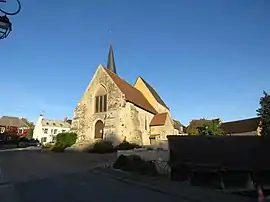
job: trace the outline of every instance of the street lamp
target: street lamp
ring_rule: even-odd
[[[10,15],[15,15],[19,13],[21,9],[21,4],[19,0],[17,0],[18,6],[18,7],[17,11],[12,13],[8,12],[5,11],[0,8],[0,13],[2,13],[5,15],[0,16],[0,39],[3,39],[7,37],[12,30],[12,24],[7,16]],[[0,3],[6,3],[6,0],[0,0]]]

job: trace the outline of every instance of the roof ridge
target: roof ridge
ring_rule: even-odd
[[[140,75],[137,79],[141,78],[141,79],[150,92],[154,97],[158,103],[162,105],[166,108],[169,109],[169,108],[165,102],[161,97],[155,88],[149,83],[141,76]]]

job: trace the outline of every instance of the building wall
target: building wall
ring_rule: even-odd
[[[169,110],[165,107],[157,102],[155,98],[146,86],[140,77],[139,77],[136,82],[134,86],[136,88],[142,92],[142,93],[146,98],[151,105],[155,108],[158,113],[169,112]]]
[[[38,139],[41,143],[42,139],[42,138],[46,138],[46,141],[42,143],[45,143],[43,144],[49,143],[53,141],[53,137],[54,137],[58,136],[56,135],[63,132],[63,129],[66,132],[70,131],[70,128],[63,127],[47,126],[43,126],[41,123],[43,117],[41,116],[40,116],[35,126],[33,133],[33,137],[34,139]],[[45,129],[48,129],[48,133],[46,135],[44,132]],[[55,134],[54,131],[54,130],[58,130],[57,131]],[[52,130],[53,132],[51,132]]]
[[[118,88],[111,78],[101,66],[99,66],[81,100],[75,110],[72,125],[72,130],[76,132],[79,137],[77,141],[79,142],[87,140],[93,140],[95,137],[95,125],[98,120],[101,120],[104,124],[104,129],[103,138],[110,140],[117,144],[125,140],[139,144],[149,144],[149,134],[150,130],[149,125],[154,115],[140,108],[129,102],[125,102],[124,95]],[[95,94],[100,85],[105,86],[107,93],[108,107],[107,112],[99,113],[95,113]]]
[[[97,70],[87,88],[82,98],[79,102],[74,112],[74,119],[72,123],[72,130],[78,134],[78,142],[86,140],[90,140],[94,139],[95,133],[95,125],[98,120],[103,121],[105,125],[104,130],[104,136],[111,137],[115,136],[116,132],[116,122],[118,111],[124,103],[123,96],[121,92],[116,85],[105,71],[101,65],[100,65]],[[107,104],[107,112],[95,113],[95,96],[96,92],[100,85],[106,88],[108,101]]]
[[[237,136],[257,136],[258,135],[257,131],[251,131],[253,132],[239,133],[228,134],[226,135]]]
[[[152,119],[154,115],[140,108],[129,102],[127,102],[125,107],[119,112],[119,119],[118,123],[117,128],[118,133],[122,139],[125,139],[130,142],[136,143],[142,145],[146,145],[150,143],[149,137],[150,129],[149,124]]]
[[[159,134],[161,136],[157,139],[160,140],[165,140],[167,139],[167,135],[171,135],[175,133],[175,129],[174,128],[171,120],[169,116],[169,114],[166,119],[165,124],[162,126],[151,126],[150,129],[150,133],[153,135]]]

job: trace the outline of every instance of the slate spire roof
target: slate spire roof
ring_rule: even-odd
[[[107,64],[107,68],[114,73],[117,74],[116,69],[114,57],[114,54],[112,45],[111,43],[109,50],[109,52]]]

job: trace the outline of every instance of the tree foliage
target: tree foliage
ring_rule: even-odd
[[[260,125],[262,129],[261,134],[264,136],[270,136],[270,95],[268,94],[267,94],[264,90],[263,95],[260,99],[260,107],[257,111],[257,115],[261,117],[261,125]]]
[[[64,148],[72,146],[76,142],[77,138],[77,134],[75,133],[69,132],[65,132],[67,133],[59,133],[56,137],[56,142],[55,146],[58,147],[62,147]]]
[[[26,126],[27,126],[29,131],[26,137],[26,138],[30,140],[31,139],[33,138],[33,132],[35,127],[34,123],[28,120],[23,118],[23,122],[24,121]]]
[[[202,119],[195,121],[191,122],[187,129],[187,133],[190,135],[223,135],[224,133],[222,129],[220,127],[220,121],[219,119],[211,120]]]

